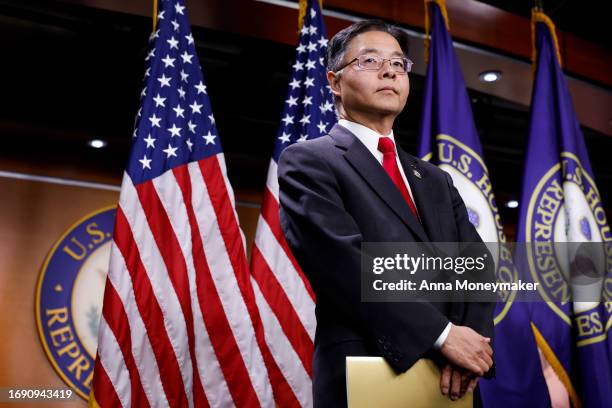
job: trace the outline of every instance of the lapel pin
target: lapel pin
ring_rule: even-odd
[[[414,168],[413,173],[417,178],[421,179],[422,177],[420,172],[415,169]]]

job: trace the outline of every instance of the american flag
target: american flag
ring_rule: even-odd
[[[223,154],[183,0],[160,1],[157,17],[157,30],[152,33],[140,109],[137,116],[132,149],[123,180],[116,219],[115,232],[99,330],[99,343],[94,372],[91,404],[104,407],[133,406],[177,407],[274,406],[267,366],[273,361],[264,339],[263,329],[250,280],[243,236],[238,224],[232,188],[228,182]]]
[[[280,126],[278,132],[273,156],[269,166],[261,213],[251,254],[251,271],[257,303],[265,329],[266,342],[281,373],[280,377],[271,374],[272,384],[280,406],[312,406],[312,363],[313,343],[316,324],[314,313],[315,296],[308,282],[290,251],[281,230],[279,219],[279,190],[277,178],[277,162],[283,150],[292,144],[326,135],[336,121],[336,114],[332,95],[327,83],[325,72],[325,56],[328,41],[318,0],[309,0],[300,36]]]

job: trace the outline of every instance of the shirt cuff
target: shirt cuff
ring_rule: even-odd
[[[435,342],[433,347],[438,350],[440,349],[446,340],[449,334],[452,324],[450,321],[445,328],[439,336]]]

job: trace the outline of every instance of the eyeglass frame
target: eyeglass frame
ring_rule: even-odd
[[[406,57],[399,57],[383,58],[377,55],[369,55],[371,57],[376,57],[381,59],[380,66],[376,69],[363,68],[360,64],[359,58],[366,56],[369,54],[363,54],[356,57],[335,71],[334,70],[334,74],[337,74],[345,68],[357,61],[359,68],[366,71],[377,71],[381,69],[386,61],[390,62],[395,59],[399,59],[404,60],[407,68],[405,72],[401,72],[396,70],[391,66],[391,68],[395,73],[400,74],[408,74],[411,70],[413,65],[414,65],[413,61]]]

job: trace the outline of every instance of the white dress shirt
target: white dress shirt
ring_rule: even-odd
[[[401,174],[401,176],[414,203],[415,202],[414,197],[400,161],[397,152],[397,148],[392,129],[389,135],[383,136],[371,129],[358,123],[343,119],[339,119],[338,124],[345,128],[355,135],[360,142],[365,146],[381,165],[383,161],[383,153],[378,150],[378,142],[381,137],[389,137],[394,143],[396,151],[396,162]],[[437,339],[434,344],[434,348],[439,349],[441,348],[449,334],[452,324],[450,321]]]

